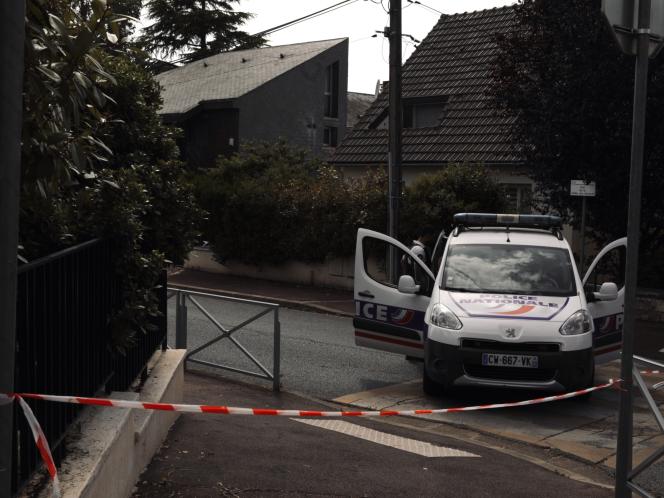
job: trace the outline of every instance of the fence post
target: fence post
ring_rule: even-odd
[[[176,349],[187,349],[187,318],[186,295],[182,291],[177,291],[176,298],[176,341],[175,345]]]
[[[0,392],[13,392],[15,387],[16,320],[18,223],[21,159],[20,143],[22,116],[22,103],[21,98],[24,63],[24,36],[25,2],[3,2],[0,7],[0,62],[4,71],[0,80],[0,145],[3,161],[0,171],[0,233],[3,237],[0,241]],[[17,474],[13,464],[13,446],[14,435],[13,404],[0,406],[0,496],[12,496],[12,476]]]
[[[280,337],[281,333],[280,328],[279,313],[279,309],[277,306],[274,310],[274,341],[273,376],[273,391],[278,392],[280,391]]]

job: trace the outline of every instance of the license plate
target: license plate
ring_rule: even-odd
[[[538,368],[538,356],[522,355],[499,354],[491,353],[482,353],[482,366],[489,366],[511,367],[528,368]]]

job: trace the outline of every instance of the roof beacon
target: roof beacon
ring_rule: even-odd
[[[559,216],[549,215],[498,214],[490,213],[458,213],[453,216],[453,221],[456,226],[469,227],[509,227],[526,228],[551,229],[562,228],[562,221]]]

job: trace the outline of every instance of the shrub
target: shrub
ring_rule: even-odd
[[[417,232],[423,230],[436,235],[443,228],[447,230],[451,229],[453,214],[460,212],[502,212],[505,207],[505,196],[501,187],[493,180],[484,166],[473,164],[453,164],[436,173],[420,175],[411,185],[406,187],[403,196],[403,206],[401,214],[401,232],[406,240],[410,240],[418,235]]]
[[[204,236],[211,244],[218,260],[234,259],[253,264],[278,263],[290,260],[321,261],[330,256],[343,256],[353,253],[356,229],[360,226],[372,226],[373,220],[384,219],[384,211],[379,207],[384,196],[385,174],[373,170],[359,180],[347,181],[337,171],[318,160],[309,158],[303,151],[289,147],[283,141],[275,144],[249,144],[237,155],[220,161],[218,167],[201,174],[195,180],[197,196],[202,207],[210,213],[204,228]]]
[[[288,147],[283,141],[275,144],[250,144],[233,157],[220,160],[218,167],[198,175],[195,181],[198,201],[210,214],[204,229],[204,237],[210,242],[216,257],[221,262],[231,259],[253,264],[280,263],[290,260],[320,262],[331,256],[347,256],[353,254],[357,229],[363,227],[385,232],[387,215],[387,178],[383,169],[371,169],[357,179],[346,179],[335,169],[317,160],[308,158],[304,152]],[[499,212],[504,208],[504,193],[483,166],[462,164],[450,166],[436,174],[423,175],[404,190],[401,216],[402,239],[408,243],[422,229],[435,233],[451,225],[453,213],[464,211],[480,211]]]

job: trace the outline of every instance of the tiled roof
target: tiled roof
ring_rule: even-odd
[[[510,133],[511,118],[500,115],[488,93],[492,85],[491,66],[497,51],[494,34],[508,31],[515,21],[513,7],[505,7],[469,13],[442,16],[436,25],[404,65],[402,79],[402,98],[442,97],[447,99],[443,118],[440,125],[434,128],[408,128],[403,131],[403,164],[460,162],[511,163],[522,161]],[[387,129],[371,129],[370,125],[386,113],[388,102],[387,94],[381,94],[336,150],[332,162],[339,164],[379,164],[387,162],[388,139]]]
[[[222,53],[158,74],[156,78],[163,88],[162,92],[163,104],[159,114],[183,114],[205,101],[232,99],[243,95],[345,40],[337,39],[311,42]]]
[[[347,97],[347,120],[346,127],[349,129],[355,126],[358,121],[366,112],[376,98],[375,94],[369,94],[353,92],[348,92]]]

